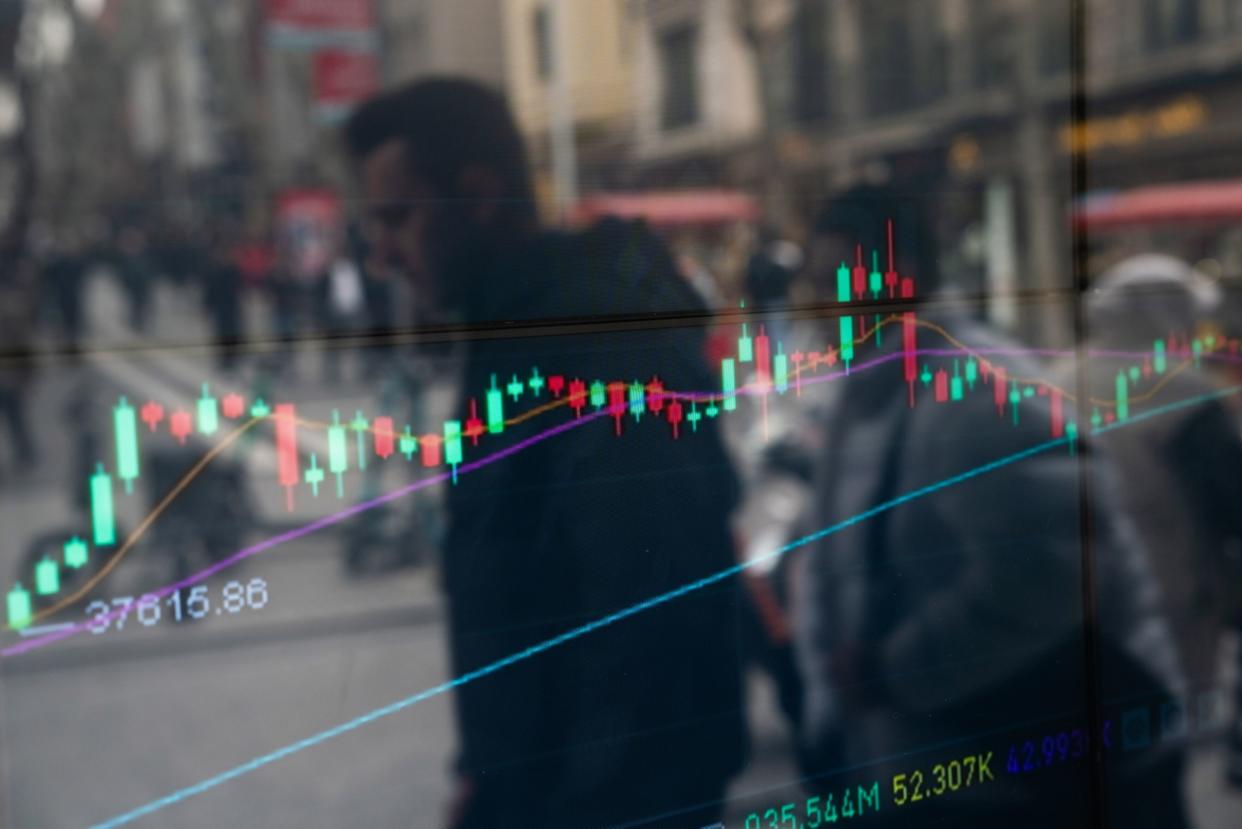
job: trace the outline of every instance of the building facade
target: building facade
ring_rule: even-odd
[[[456,0],[446,3],[441,0],[382,0],[378,10],[384,57],[385,78],[388,83],[397,83],[432,74],[450,74],[470,77],[498,89],[504,89],[506,68],[502,0]]]
[[[1074,191],[1071,161],[1076,150],[1084,154],[1088,191],[1239,175],[1237,131],[1242,124],[1242,7],[1227,0],[1088,0],[1080,29],[1067,0],[797,0],[770,90],[783,171],[805,211],[827,194],[861,181],[914,185],[937,191],[948,261],[960,264],[953,275],[966,290],[987,288],[996,295],[994,313],[1001,323],[1016,320],[1013,295],[1072,288],[1069,210]],[[1071,108],[1071,54],[1075,36],[1080,36],[1086,69],[1087,118],[1076,124]],[[957,257],[954,242],[975,252]]]
[[[633,136],[635,33],[625,0],[504,0],[502,7],[506,93],[528,142],[541,200],[549,216],[564,212],[551,204],[556,197],[575,199],[578,192],[614,188],[625,184]]]
[[[688,155],[721,152],[753,142],[761,126],[761,115],[753,56],[743,39],[736,15],[736,5],[729,0],[684,0],[680,2],[643,2],[639,25],[638,98],[642,103],[637,115],[637,152],[640,160],[651,162]]]

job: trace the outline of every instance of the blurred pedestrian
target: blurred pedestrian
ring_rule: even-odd
[[[1113,472],[1084,441],[1077,450],[1093,456],[1092,524],[1099,626],[1099,700],[1084,697],[1083,559],[1079,488],[1080,462],[1064,445],[894,507],[817,540],[798,555],[794,630],[805,687],[804,744],[810,777],[867,763],[870,774],[886,780],[911,762],[908,753],[925,746],[960,744],[965,736],[1011,731],[1017,723],[1036,723],[1082,711],[1084,703],[1103,707],[1159,699],[1183,687],[1176,654],[1142,542],[1114,499]],[[817,466],[811,514],[820,525],[864,513],[1049,440],[1048,396],[1022,397],[1020,418],[999,418],[991,392],[941,404],[920,390],[914,403],[900,373],[879,369],[852,376],[833,409],[830,435]],[[916,193],[864,186],[828,202],[817,224],[818,247],[836,253],[822,262],[830,268],[861,243],[864,251],[885,250],[888,219],[895,219],[897,269],[901,275],[916,274],[919,297],[942,296],[928,208]],[[1008,787],[976,788],[924,806],[925,820],[953,817],[954,825],[1052,826],[1083,818],[1086,793],[1083,779],[1066,791],[1066,778],[1012,777]],[[1107,798],[1117,825],[1183,826],[1186,822],[1179,749],[1167,745],[1136,761],[1110,762]],[[984,354],[1015,347],[999,333],[952,306],[933,317],[965,347]],[[993,358],[1014,377],[1046,377],[1048,372],[1020,357]]]
[[[757,310],[778,312],[764,319],[768,335],[775,341],[788,342],[787,324],[781,313],[788,305],[791,288],[805,261],[803,248],[791,239],[789,234],[783,234],[771,228],[765,227],[760,230],[757,247],[747,263],[746,284],[751,306]]]
[[[234,261],[242,276],[244,287],[248,290],[257,290],[266,287],[275,264],[275,254],[272,246],[262,234],[250,233],[234,247]]]
[[[1203,687],[1214,683],[1220,622],[1223,554],[1229,544],[1242,539],[1242,511],[1208,509],[1210,505],[1242,502],[1242,480],[1233,472],[1242,466],[1242,437],[1236,412],[1224,400],[1213,400],[1117,431],[1108,441],[1109,458],[1124,471],[1120,495],[1152,550],[1177,633],[1184,667],[1193,682]],[[1100,275],[1086,299],[1090,349],[1105,352],[1149,353],[1158,339],[1175,352],[1170,361],[1197,336],[1198,325],[1219,315],[1223,298],[1218,287],[1184,261],[1162,254],[1147,253],[1126,257]],[[1160,381],[1169,399],[1187,399],[1208,395],[1224,383],[1210,358],[1198,370],[1178,372]],[[1116,372],[1102,367],[1086,373],[1097,398],[1115,390]]]
[[[397,312],[393,269],[386,263],[376,258],[361,226],[353,222],[348,228],[347,245],[353,260],[359,267],[362,275],[365,295],[367,333],[370,339],[366,352],[366,374],[368,378],[380,377],[388,366],[394,354],[393,336],[396,328]]]
[[[114,267],[129,304],[129,323],[134,332],[146,332],[148,328],[152,293],[152,276],[145,234],[141,228],[127,224],[117,235]]]
[[[18,468],[27,469],[37,461],[37,450],[29,427],[28,412],[29,389],[34,375],[33,327],[38,303],[35,290],[36,278],[33,264],[25,258],[10,258],[5,270],[0,276],[0,415],[7,427],[13,460]]]
[[[85,281],[89,264],[84,255],[79,237],[70,229],[54,235],[43,269],[43,283],[52,296],[60,324],[62,339],[67,351],[73,353],[79,350],[85,327],[82,310]]]
[[[216,232],[210,250],[208,262],[199,267],[202,275],[203,303],[207,310],[216,346],[216,359],[218,368],[225,371],[232,371],[237,367],[240,355],[239,347],[242,336],[241,294],[243,289],[243,280],[228,233]]]
[[[734,560],[727,519],[738,499],[738,485],[713,421],[703,421],[693,438],[673,441],[663,429],[639,429],[617,441],[611,423],[589,424],[464,477],[447,491],[449,523],[443,554],[454,674],[489,673],[456,688],[458,793],[449,823],[455,827],[583,827],[643,821],[648,826],[702,826],[719,819],[726,781],[741,768],[746,742],[737,624],[739,585],[727,579],[692,598],[669,602],[494,671],[488,667],[588,621],[729,567]],[[703,310],[700,299],[678,274],[667,248],[642,227],[613,220],[574,235],[540,228],[525,153],[516,125],[500,97],[470,81],[433,78],[385,95],[360,108],[347,127],[348,144],[358,164],[379,257],[398,261],[413,285],[414,302],[470,324]],[[555,341],[478,339],[468,342],[460,412],[492,381],[558,359],[578,377],[630,378],[657,368],[668,388],[707,389],[714,381],[703,363],[701,335],[695,328],[612,334],[605,349],[597,335],[564,336]],[[531,432],[516,426],[488,439],[500,448]]]
[[[340,381],[340,364],[344,348],[339,336],[359,330],[364,324],[366,296],[361,264],[348,249],[343,251],[331,262],[322,281],[317,287],[316,305],[318,309],[319,333],[322,339],[324,355],[324,382],[333,383]]]
[[[753,307],[761,309],[781,309],[787,303],[791,286],[803,264],[805,257],[800,245],[788,238],[788,234],[781,234],[771,228],[765,227],[760,230],[757,247],[748,260],[746,278],[747,290]]]
[[[1193,689],[1211,689],[1219,686],[1218,647],[1224,630],[1242,631],[1242,511],[1235,506],[1242,502],[1242,428],[1238,413],[1227,398],[1205,402],[1116,431],[1108,441],[1109,456],[1122,472],[1118,493],[1152,552],[1185,672]],[[1200,324],[1220,317],[1225,296],[1217,284],[1182,260],[1164,254],[1136,252],[1102,272],[1086,299],[1090,349],[1108,352],[1150,353],[1156,340],[1162,341],[1174,369],[1161,380],[1162,392],[1172,399],[1207,398],[1227,383],[1216,361],[1208,357],[1193,371],[1176,371],[1177,356],[1197,337]],[[1242,711],[1240,707],[1231,738],[1231,752],[1227,767],[1231,781],[1242,787]],[[1087,373],[1097,397],[1115,386],[1115,372],[1099,370]],[[1241,682],[1235,689],[1242,701]]]
[[[272,315],[271,322],[277,339],[282,345],[271,354],[270,367],[274,373],[293,372],[295,364],[295,354],[294,350],[306,297],[304,280],[294,272],[287,246],[278,246],[270,276],[266,283],[267,293]]]
[[[164,226],[160,247],[156,252],[158,261],[164,277],[178,288],[192,287],[198,282],[199,272],[206,249],[196,238],[195,234],[185,227],[182,222],[174,220]]]

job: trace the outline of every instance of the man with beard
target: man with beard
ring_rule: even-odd
[[[468,344],[459,412],[462,419],[496,382],[518,386],[504,401],[511,413],[550,399],[531,367],[606,383],[658,376],[668,389],[703,390],[716,386],[704,363],[701,327],[642,329],[608,322],[704,310],[661,244],[641,226],[608,220],[579,234],[541,229],[520,134],[500,97],[466,80],[431,78],[364,104],[347,125],[346,139],[359,173],[378,256],[396,263],[412,282],[415,305],[478,330]],[[449,823],[457,827],[640,825],[702,825],[718,819],[726,782],[742,765],[746,744],[737,637],[738,587],[726,580],[509,664],[456,689],[458,794]],[[639,423],[600,417],[464,476],[448,492],[449,527],[443,550],[453,672],[466,676],[581,625],[729,567],[734,562],[727,520],[738,498],[736,479],[712,421],[674,441],[661,418],[649,412]],[[512,446],[572,413],[562,410],[485,437],[490,451]],[[584,334],[582,319],[600,321]]]

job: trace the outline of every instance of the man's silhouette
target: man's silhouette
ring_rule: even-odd
[[[640,226],[608,221],[579,234],[546,231],[539,224],[522,142],[501,98],[467,80],[426,80],[371,101],[352,117],[345,136],[359,171],[379,256],[396,261],[414,283],[415,304],[471,325],[485,323],[468,347],[459,413],[465,419],[473,400],[481,411],[490,385],[517,382],[518,393],[504,398],[509,418],[554,399],[547,388],[523,380],[555,374],[603,383],[660,380],[671,390],[711,390],[717,385],[704,366],[701,327],[634,328],[633,320],[665,312],[701,312],[700,301],[679,276],[666,249]],[[739,595],[730,581],[628,617],[459,687],[455,698],[460,745],[460,794],[449,822],[459,827],[654,825],[698,826],[716,820],[726,781],[741,766],[745,751],[744,713],[736,632]],[[449,492],[450,527],[443,552],[453,672],[465,675],[585,623],[732,565],[727,519],[737,499],[737,483],[712,420],[706,418],[674,439],[664,416],[649,409],[636,420],[600,417],[463,477]],[[564,406],[481,440],[475,457],[515,444],[575,415]],[[526,321],[542,321],[537,337]],[[602,321],[584,332],[581,320]]]

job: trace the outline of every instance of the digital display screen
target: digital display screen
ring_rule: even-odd
[[[451,2],[30,2],[0,17],[0,593],[0,826],[813,829],[824,827],[1237,827],[1242,813],[1242,161],[1235,147],[1242,90],[1242,13],[1208,0],[1051,2],[458,0]]]

